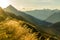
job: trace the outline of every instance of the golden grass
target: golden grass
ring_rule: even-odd
[[[28,28],[27,29],[27,25],[22,26],[22,23],[25,23],[23,21],[21,22],[22,21],[12,20],[7,20],[9,21],[5,21],[0,24],[0,40],[38,40],[37,35],[36,37],[37,34],[36,33],[32,33],[32,29]]]

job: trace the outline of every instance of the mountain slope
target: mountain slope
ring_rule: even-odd
[[[4,10],[0,7],[0,22],[5,20],[5,17],[6,19],[8,15],[6,14]]]
[[[54,14],[46,19],[47,22],[56,23],[56,22],[60,22],[60,12],[55,12]]]
[[[19,11],[12,6],[11,5],[9,6],[3,10],[13,13],[18,16],[22,16],[22,17],[26,19],[24,20],[26,20],[33,23],[33,22],[38,24],[39,26],[39,24],[46,25],[50,25],[51,23],[46,22],[38,19],[28,14],[21,11]]]
[[[0,26],[4,27],[5,28],[4,26],[8,27],[9,29],[7,30],[8,32],[7,34],[9,34],[10,35],[12,32],[9,33],[9,31],[12,31],[12,30],[10,30],[10,28],[9,27],[12,27],[13,28],[13,26],[15,26],[15,24],[16,24],[16,26],[18,26],[18,23],[17,22],[21,22],[19,23],[20,24],[20,26],[23,26],[26,27],[26,24],[28,28],[30,28],[35,31],[34,32],[38,32],[39,34],[38,35],[40,37],[40,35],[43,35],[41,36],[41,40],[49,39],[48,38],[51,39],[52,38],[52,40],[54,39],[54,40],[56,39],[54,35],[47,33],[41,30],[38,31],[38,29],[36,29],[36,27],[39,27],[34,25],[33,25],[33,23],[30,24],[29,22],[23,21],[22,20],[18,20],[18,18],[16,18],[17,16],[15,14],[12,14],[13,13],[5,12],[3,9],[1,10],[1,15],[4,15],[3,17],[5,17],[6,16],[6,18],[4,18],[5,19],[5,21],[3,21],[0,23]],[[20,30],[18,31],[18,34]],[[3,26],[2,26],[3,23]],[[14,15],[12,16],[12,15]],[[21,25],[21,24],[23,24]],[[10,25],[8,26],[8,25]],[[42,29],[40,28],[40,29]],[[15,29],[14,30],[15,31]],[[45,38],[45,37],[47,37]],[[5,14],[5,15],[4,14]],[[6,15],[7,15],[7,16]],[[17,23],[17,24],[16,23]],[[5,24],[6,24],[6,25]],[[14,24],[14,25],[13,24]],[[9,30],[9,31],[8,30]],[[15,37],[15,36],[14,36]],[[19,36],[20,37],[20,36]],[[9,39],[8,40],[9,40]],[[12,39],[13,40],[13,39]]]
[[[26,11],[26,13],[31,15],[41,20],[45,20],[50,16],[53,14],[52,10],[46,9],[42,10],[38,10]]]
[[[45,9],[43,10],[38,10],[26,11],[26,13],[35,17],[39,19],[40,20],[42,20],[52,23],[60,22],[60,17],[59,19],[60,15],[60,10],[55,9],[57,10],[55,10]]]
[[[54,33],[58,35],[59,37],[60,35],[60,22],[56,22],[58,23],[55,23],[49,27],[53,30],[52,31],[56,32]]]

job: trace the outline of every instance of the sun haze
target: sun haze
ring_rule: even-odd
[[[5,8],[9,5],[9,0],[0,0],[0,7]]]
[[[11,5],[12,5],[16,8],[20,10],[28,10],[26,11],[30,10],[41,9],[60,9],[60,0],[10,0],[11,2],[10,1]]]

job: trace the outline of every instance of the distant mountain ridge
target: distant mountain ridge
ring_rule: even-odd
[[[46,22],[46,21],[40,20],[34,17],[35,17],[25,13],[18,10],[17,10],[13,6],[10,5],[10,6],[8,6],[7,8],[4,9],[6,12],[9,12],[16,15],[16,16],[18,16],[19,19],[21,19],[21,16],[23,20],[25,20],[25,21],[30,23],[36,26],[36,29],[38,29],[38,30],[43,30],[43,31],[46,31],[48,25],[51,25],[52,23]],[[9,10],[8,10],[9,9]],[[14,9],[15,9],[15,10]],[[12,16],[13,16],[13,15]],[[41,27],[40,27],[41,26]]]
[[[33,21],[33,23],[37,23],[39,26],[39,24],[46,25],[52,24],[38,19],[28,14],[23,12],[16,9],[11,5],[8,6],[8,7],[4,9],[5,11],[13,13],[18,16],[23,16],[21,17],[26,18],[24,19],[32,23]]]
[[[59,12],[59,10],[53,10],[53,11],[52,10],[44,10],[44,13],[42,9],[41,12],[43,12],[43,14],[41,13],[41,18],[42,18],[42,15],[43,15],[43,18],[44,20],[43,20],[42,19],[40,20],[40,19],[36,18],[35,16],[33,16],[35,13],[31,13],[29,14],[29,13],[26,13],[18,10],[16,9],[14,7],[10,5],[10,6],[8,6],[7,8],[4,9],[7,12],[13,13],[12,14],[15,14],[16,16],[18,16],[19,19],[21,19],[21,16],[23,20],[25,20],[27,22],[31,23],[31,24],[35,25],[37,30],[40,30],[40,31],[43,30],[45,32],[50,34],[54,34],[55,35],[55,33],[58,31],[55,31],[55,29],[53,28],[47,27],[53,23],[50,23],[49,21],[48,22],[45,20],[50,19],[48,17],[52,17],[53,14],[57,13],[57,12]],[[46,11],[46,14],[44,14],[45,12]],[[47,11],[49,11],[50,13],[47,12]],[[37,13],[36,14],[38,13],[39,14],[37,10]],[[37,18],[39,15],[37,15]],[[56,35],[58,35],[57,33]],[[50,13],[52,13],[50,14]],[[34,14],[32,15],[32,14]],[[40,11],[40,10],[39,11]],[[36,11],[35,11],[36,12]],[[48,13],[48,14],[47,13]],[[12,15],[13,16],[13,15]],[[45,16],[46,16],[46,17]],[[44,17],[45,17],[45,18]],[[60,33],[59,33],[60,34]]]
[[[57,22],[60,22],[60,12],[56,12],[45,20],[48,22],[55,23]]]
[[[26,13],[31,15],[39,19],[43,20],[47,19],[51,14],[52,16],[51,10],[35,10],[31,11],[27,11]]]
[[[59,20],[60,20],[59,16],[60,18],[60,10],[54,9],[56,10],[45,9],[43,10],[36,10],[30,11],[26,11],[26,13],[35,17],[41,20],[42,20],[53,23],[60,22]],[[54,16],[54,17],[53,18],[53,16]],[[58,17],[57,18],[57,16],[58,16]]]
[[[39,25],[37,23],[33,26],[33,23],[32,23],[28,25],[28,23],[31,23],[29,22],[27,23],[26,21],[24,21],[24,24],[22,24],[22,27],[23,25],[27,25],[30,28],[34,29],[34,31],[37,31],[38,30],[41,33],[42,38],[45,38],[45,35],[46,37],[49,37],[49,40],[50,38],[55,39],[58,38],[55,34],[55,32],[54,35],[53,34],[48,33],[44,31],[47,31],[47,30],[45,26],[35,26],[35,25]],[[8,25],[12,22],[9,23],[9,20],[15,19],[14,20],[16,20],[18,22],[22,20],[21,18],[25,19],[25,18],[23,18],[23,16],[22,17],[21,16],[17,16],[14,13],[10,13],[10,12],[5,11],[4,10],[0,8],[0,13],[1,13],[0,18],[1,18],[0,20],[2,19],[2,22],[5,23],[7,21]],[[35,18],[29,15],[25,14],[23,14],[32,17],[32,18],[30,18],[32,22],[35,22],[35,21],[32,21],[32,18]],[[18,17],[20,17],[21,20],[18,21]],[[21,12],[22,15],[24,12]],[[28,22],[28,19],[26,18]],[[36,18],[34,20],[37,20]],[[0,23],[0,26],[1,26],[1,23]],[[6,26],[5,24],[4,26]],[[39,28],[39,29],[36,28]],[[4,20],[6,20],[4,21]],[[2,27],[4,27],[2,26]],[[20,27],[18,26],[18,27]],[[18,30],[18,31],[20,31]],[[51,31],[51,32],[53,32]],[[50,36],[52,36],[50,37]],[[25,16],[26,17],[26,16]],[[14,21],[13,21],[14,22]],[[37,21],[36,21],[37,22]],[[42,21],[41,21],[42,22]],[[21,25],[21,24],[20,25]],[[10,27],[10,26],[9,26]],[[39,28],[40,27],[40,28]],[[43,28],[43,29],[42,29]],[[4,30],[4,29],[3,30]],[[39,29],[40,29],[40,30]],[[42,30],[41,29],[42,29]],[[46,30],[45,30],[46,29]],[[9,31],[8,31],[9,32]],[[10,34],[10,33],[9,33]],[[38,36],[39,36],[39,35]],[[56,37],[56,38],[55,38]],[[42,40],[43,40],[43,39]]]

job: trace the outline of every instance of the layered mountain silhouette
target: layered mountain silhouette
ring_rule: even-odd
[[[44,10],[38,10],[26,11],[26,13],[31,15],[41,20],[45,20],[50,16],[53,14],[51,10],[47,9],[42,9]]]
[[[56,12],[45,20],[48,22],[55,23],[57,22],[60,22],[60,11],[58,12]]]
[[[53,23],[60,22],[60,17],[59,19],[60,15],[60,10],[54,9],[56,10],[45,9],[43,10],[38,10],[26,11],[26,13],[35,17],[41,20],[44,20],[48,22]]]
[[[58,25],[56,26],[56,24],[55,23],[60,22],[60,18],[59,18],[60,17],[60,10],[55,9],[55,10],[45,9],[44,10],[32,10],[32,11],[26,11],[27,14],[31,15],[39,19],[39,20],[43,20],[52,23],[52,25],[54,25],[52,28],[50,25],[49,28],[47,28],[45,27],[46,29],[45,30],[46,32],[53,34],[55,33],[56,35],[60,36],[60,32],[59,29],[60,29],[60,26],[59,26]],[[54,24],[55,24],[55,25]],[[56,27],[55,26],[56,26]]]
[[[32,24],[36,26],[35,28],[38,30],[39,30],[43,31],[47,33],[47,30],[45,29],[49,29],[47,26],[53,24],[42,20],[40,20],[28,14],[23,12],[16,9],[12,6],[11,5],[4,9],[7,13],[8,12],[15,14],[18,18],[19,19],[23,19],[23,20]],[[52,32],[50,33],[49,31],[49,34],[53,34],[56,35],[50,30]],[[13,15],[12,14],[12,16],[13,16]]]
[[[33,23],[33,22],[38,24],[39,26],[39,24],[44,25],[50,25],[51,23],[44,21],[38,19],[28,14],[23,12],[16,9],[11,5],[9,6],[3,10],[13,13],[18,16],[22,16],[22,17],[26,19],[24,20],[26,20]]]
[[[46,26],[53,24],[51,23],[59,22],[60,20],[59,16],[60,14],[59,10],[48,10],[50,9],[39,10],[29,11],[25,13],[21,11],[18,10],[11,5],[9,6],[8,7],[4,9],[4,11],[9,12],[16,15],[18,19],[21,19],[32,24],[36,26],[35,29],[36,27],[36,29],[41,31],[42,30],[47,33],[51,34],[55,34],[54,35],[58,33],[55,33],[59,30],[55,31],[57,29],[48,27]],[[12,16],[13,16],[13,15],[12,14]],[[60,34],[60,33],[59,32],[59,34]]]
[[[44,23],[45,21],[41,21],[35,18],[35,17],[25,14],[24,12],[20,12],[20,11],[16,10],[18,12],[19,15],[16,15],[17,13],[13,13],[13,12],[16,12],[12,10],[12,12],[7,10],[3,10],[2,8],[0,8],[0,13],[1,14],[0,17],[1,19],[0,20],[2,20],[0,22],[6,20],[6,21],[10,19],[17,19],[17,20],[23,20],[25,23],[22,25],[27,24],[29,28],[32,28],[33,30],[37,32],[37,31],[39,32],[42,33],[42,38],[44,38],[45,36],[47,37],[47,36],[55,40],[54,38],[55,38],[56,34],[54,33],[53,34],[49,32],[48,34],[48,31],[47,31],[48,30],[46,26],[42,24],[41,23],[37,24],[37,21],[34,20],[38,20],[38,22],[43,22]],[[51,31],[51,32],[53,32]],[[43,35],[45,35],[43,36]],[[9,9],[10,10],[10,9]],[[26,16],[25,15],[26,15]],[[46,22],[47,23],[47,22]],[[39,25],[40,24],[40,25]],[[47,30],[46,30],[47,29]],[[47,31],[47,32],[46,31]]]

